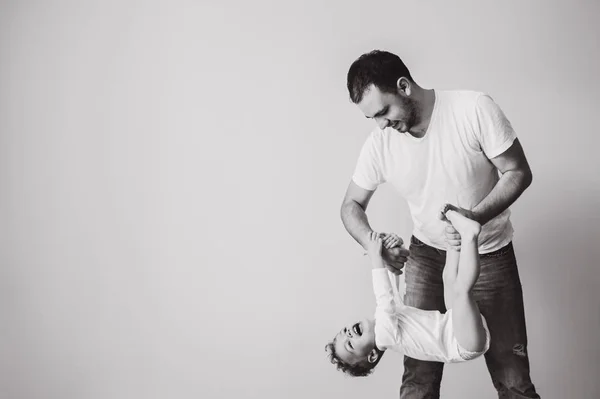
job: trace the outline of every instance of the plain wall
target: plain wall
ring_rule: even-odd
[[[599,239],[600,171],[598,130],[600,53],[597,2],[502,1],[387,1],[306,2],[128,1],[115,2],[3,1],[0,5],[0,393],[2,399],[262,398],[397,397],[403,371],[401,355],[387,354],[371,378],[355,379],[339,374],[327,360],[323,348],[343,324],[374,312],[368,259],[343,228],[338,210],[361,146],[373,126],[348,99],[345,83],[348,66],[361,54],[378,47],[400,54],[422,87],[442,89],[469,89],[487,92],[499,103],[515,127],[534,172],[534,183],[512,208],[516,250],[524,289],[532,378],[543,398],[600,398],[600,306]],[[469,363],[446,367],[442,387],[443,398],[484,398],[496,397],[482,358]],[[408,240],[412,227],[406,203],[385,185],[375,195],[367,212],[375,229],[396,232]]]

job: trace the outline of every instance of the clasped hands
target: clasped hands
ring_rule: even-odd
[[[403,247],[404,242],[400,237],[393,233],[377,233],[382,239],[382,243],[381,254],[387,269],[395,275],[402,275],[402,270],[409,256],[409,250]],[[461,243],[460,235],[449,222],[445,228],[445,239],[449,249],[460,251]],[[471,211],[465,209],[452,206],[452,209],[471,219],[477,220],[475,214]],[[440,212],[439,219],[444,220],[443,214]]]

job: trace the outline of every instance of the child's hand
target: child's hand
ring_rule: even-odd
[[[367,252],[373,263],[375,267],[382,267],[378,264],[383,263],[382,252],[382,247],[383,241],[379,233],[371,232],[366,245]]]
[[[381,233],[380,236],[382,236],[383,241],[383,245],[386,249],[390,249],[396,247],[400,247],[403,245],[403,241],[399,236],[394,233]]]

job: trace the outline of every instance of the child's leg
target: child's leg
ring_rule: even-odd
[[[454,288],[459,266],[459,252],[455,250],[448,248],[446,255],[446,262],[442,273],[444,288],[444,296],[445,306],[447,310],[451,309],[453,305]]]
[[[478,307],[471,294],[471,290],[479,276],[480,269],[478,249],[478,237],[481,227],[477,222],[467,218],[454,211],[450,210],[446,212],[446,216],[461,236],[461,248],[457,274],[454,283],[452,305],[454,331],[458,342],[466,351],[477,352],[483,350],[486,342],[486,334]]]

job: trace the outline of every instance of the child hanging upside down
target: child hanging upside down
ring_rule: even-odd
[[[452,205],[446,205],[441,211],[441,219],[452,224],[461,236],[461,248],[459,252],[449,248],[443,273],[444,297],[447,312],[443,314],[438,311],[428,311],[404,305],[401,299],[394,295],[390,278],[381,254],[382,244],[389,248],[398,244],[399,238],[393,234],[383,236],[373,231],[366,247],[372,263],[373,287],[376,299],[375,319],[366,319],[343,328],[326,347],[332,361],[338,369],[353,376],[365,376],[370,374],[388,348],[416,359],[449,363],[466,361],[481,356],[489,349],[490,337],[486,322],[471,294],[471,290],[478,278],[480,270],[478,250],[478,238],[481,227],[476,221],[469,219],[454,211]]]

